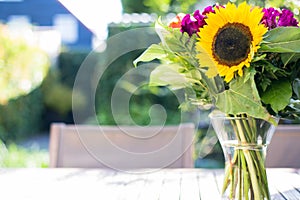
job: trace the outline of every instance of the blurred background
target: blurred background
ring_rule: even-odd
[[[91,73],[108,64],[106,58],[113,53],[113,49],[106,46],[107,39],[117,34],[131,29],[143,27],[152,27],[158,16],[173,18],[178,12],[189,13],[215,3],[227,3],[227,1],[189,0],[116,0],[104,1],[82,0],[0,0],[0,163],[0,167],[48,167],[49,162],[48,153],[49,129],[52,122],[74,123],[73,116],[74,108],[84,110],[88,103],[84,89],[73,91],[73,87],[77,72],[87,56],[92,67]],[[200,120],[196,137],[195,155],[195,167],[205,167],[209,168],[222,167],[223,157],[221,149],[213,132],[209,127],[207,116],[208,111],[193,109],[177,110],[180,104],[172,92],[165,88],[150,87],[145,84],[133,93],[129,82],[122,82],[121,87],[131,94],[129,110],[134,123],[141,125],[150,124],[149,109],[153,104],[161,104],[167,112],[166,124],[179,124],[182,120],[182,114],[184,113],[183,120],[190,121],[194,114],[199,114]],[[132,62],[145,49],[139,49],[125,54],[117,58],[105,71],[99,83],[95,99],[97,120],[88,116],[82,116],[80,123],[91,124],[116,125],[111,109],[111,96],[116,84],[125,73],[134,68]],[[275,0],[271,1],[259,0],[253,0],[248,2],[262,6],[286,7],[293,11],[299,20],[300,0]],[[135,35],[129,38],[127,42],[121,45],[139,42],[143,45],[146,39],[155,43],[160,40],[155,32],[148,31],[143,35]],[[124,120],[123,124],[130,124],[133,122]],[[72,101],[72,95],[76,101]],[[127,115],[122,118],[127,119]]]

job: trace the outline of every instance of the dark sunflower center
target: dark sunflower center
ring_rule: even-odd
[[[219,29],[217,33],[214,37],[213,46],[213,50],[212,48],[214,58],[221,64],[226,65],[230,67],[238,64],[247,59],[250,52],[252,37],[249,27],[239,23],[229,23]]]

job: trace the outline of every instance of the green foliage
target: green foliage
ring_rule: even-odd
[[[76,96],[76,101],[74,101],[76,107],[80,107],[80,106],[85,104],[85,98],[82,93],[79,92],[81,91],[73,91],[71,87],[70,87],[68,83],[62,83],[60,75],[60,71],[53,69],[52,69],[44,81],[41,88],[42,88],[43,94],[43,99],[45,107],[46,107],[56,112],[62,116],[66,116],[72,109],[72,99],[73,95]],[[69,78],[68,81],[72,81]]]
[[[145,6],[146,6],[151,9],[150,10],[151,12],[155,12],[156,14],[156,11],[160,13],[165,13],[169,11],[170,9],[170,5],[172,2],[172,0],[144,0],[143,2]]]
[[[176,101],[176,97],[169,94],[165,96],[160,97],[150,93],[149,94],[149,90],[148,93],[141,95],[133,95],[129,103],[129,115],[121,110],[117,114],[117,116],[113,116],[110,107],[103,108],[105,107],[100,107],[101,109],[97,116],[97,121],[89,121],[86,123],[97,124],[101,124],[116,125],[114,124],[123,125],[136,125],[134,124],[143,125],[161,125],[162,123],[171,124],[176,124],[180,123],[181,118],[181,114],[179,108],[178,110],[179,105]],[[155,110],[154,113],[151,107],[158,104],[162,106],[166,113],[166,119],[161,115],[159,111]],[[116,123],[116,117],[118,120]]]
[[[0,140],[7,142],[13,140],[18,140],[30,135],[35,134],[40,127],[42,119],[43,106],[42,103],[42,94],[39,87],[41,84],[49,69],[50,65],[48,57],[45,52],[44,52],[36,46],[26,41],[24,38],[15,36],[9,31],[5,25],[0,25],[0,72],[1,76],[0,81]]]
[[[123,12],[126,13],[140,13],[147,12],[145,13],[149,12],[149,8],[146,6],[145,6],[143,1],[141,0],[131,1],[133,0],[121,0],[123,8]]]
[[[174,63],[171,64],[163,64],[156,67],[151,73],[150,79],[150,83],[148,83],[152,86],[170,86],[170,88],[177,89],[185,88],[187,84],[187,79],[186,81],[185,76],[180,73],[179,72],[180,65]]]
[[[57,62],[58,64],[58,68],[56,73],[55,71],[58,80],[63,84],[69,87],[70,88],[72,88],[78,71],[81,65],[84,60],[88,55],[91,52],[87,51],[64,51],[59,54]],[[89,57],[91,61],[90,60],[92,66],[93,65],[97,62],[97,58],[96,56],[94,57]]]
[[[279,111],[284,109],[290,102],[290,101],[292,94],[292,90],[291,85],[289,82],[289,80],[282,80],[280,81],[273,81],[266,92],[262,93],[262,100],[265,104],[269,104],[276,113]]]
[[[29,43],[24,38],[18,37],[13,37],[9,31],[4,25],[0,25],[0,72],[1,76],[0,83],[0,104],[5,104],[11,99],[17,98],[22,95],[26,95],[34,89],[39,86],[46,75],[50,65],[48,57],[45,52],[44,52],[36,46]]]
[[[264,39],[259,51],[262,52],[261,57],[253,62],[257,72],[255,77],[256,79],[258,90],[263,102],[266,106],[269,112],[273,114],[278,113],[283,118],[296,120],[300,115],[300,111],[299,109],[300,105],[297,86],[298,77],[300,77],[300,71],[299,67],[300,61],[300,51],[299,53],[300,37],[299,28],[293,27],[281,27],[270,30]]]
[[[134,64],[135,68],[137,66],[138,62],[147,62],[151,61],[155,59],[164,59],[162,58],[167,57],[167,53],[166,55],[164,48],[157,44],[152,44],[140,55],[138,59],[134,60],[133,64]]]
[[[117,118],[122,120],[117,122],[120,123],[129,125],[135,123],[142,125],[146,125],[150,123],[149,110],[152,105],[157,104],[161,104],[167,111],[167,115],[168,117],[166,123],[174,123],[178,122],[178,118],[180,118],[180,114],[178,109],[179,105],[178,102],[176,105],[176,97],[173,96],[171,92],[163,92],[162,90],[158,91],[153,88],[145,87],[140,90],[132,91],[128,85],[129,84],[135,84],[129,82],[125,84],[125,80],[118,86],[118,82],[127,71],[133,68],[132,62],[141,52],[141,50],[137,50],[126,54],[120,57],[105,70],[98,85],[96,96],[96,107],[98,118],[98,122],[102,124],[107,124],[112,125],[116,124],[115,118],[112,114],[111,101],[113,90],[119,87],[123,87],[122,90],[126,95],[130,95],[130,101],[124,104],[128,103],[130,116],[129,117],[125,111],[118,114]],[[134,85],[133,85],[133,87],[139,87]],[[120,108],[121,111],[124,108]]]
[[[222,112],[233,115],[238,115],[244,113],[246,113],[254,117],[268,120],[271,116],[263,106],[260,99],[254,80],[254,72],[252,71],[249,77],[245,76],[236,78],[235,80],[231,81],[229,85],[229,89],[217,94],[216,105]]]
[[[58,73],[53,70],[52,70],[46,78],[42,86],[43,94],[44,92],[43,99],[46,107],[48,107],[61,114],[61,115],[65,115],[66,114],[71,110],[72,106],[72,89],[70,88],[65,84],[61,83],[59,78]]]
[[[149,13],[155,13],[159,15],[163,15],[170,12],[176,12],[174,13],[183,12],[189,12],[194,7],[197,2],[197,0],[176,0],[178,1],[170,0],[134,0],[136,1],[128,0],[122,0],[123,12],[128,13],[144,13],[142,12]]]
[[[298,78],[296,78],[293,83],[293,89],[295,93],[296,97],[300,99],[300,79]]]
[[[198,8],[195,6],[208,4],[204,1],[190,0],[160,0],[122,0],[123,12],[126,13],[155,13],[158,15],[164,15],[167,13],[173,13],[171,12],[178,13],[182,12],[185,13],[189,13]],[[299,9],[299,5],[295,1],[277,0],[246,0],[247,3],[262,7],[267,7],[286,8],[299,13],[295,15],[300,20]],[[229,0],[216,0],[212,2],[222,4],[226,4]],[[245,1],[245,0],[235,0],[231,2],[233,2],[237,5]]]
[[[7,142],[12,141],[18,141],[32,135],[35,135],[40,129],[43,122],[42,116],[44,110],[42,97],[42,93],[39,87],[26,96],[22,96],[16,99],[11,100],[5,105],[0,105],[0,140]]]
[[[2,143],[0,143],[0,167],[14,167],[12,168],[19,167],[30,167],[47,168],[49,165],[49,155],[48,151],[44,150],[33,149],[29,149],[22,147],[18,146],[14,143],[9,144],[7,147]]]
[[[268,31],[259,51],[262,52],[270,52],[287,53],[292,52],[293,54],[298,53],[300,53],[300,48],[299,50],[300,42],[300,37],[299,28],[297,27],[279,27]]]
[[[90,52],[88,51],[64,51],[59,54],[57,62],[57,68],[52,68],[49,72],[42,86],[44,107],[45,107],[45,122],[44,127],[48,127],[52,121],[58,121],[68,123],[73,123],[73,117],[72,112],[73,106],[78,109],[85,109],[87,102],[86,97],[88,93],[85,88],[81,88],[78,90],[73,90],[74,82],[78,71],[81,65]],[[95,56],[90,56],[89,61],[91,68],[91,74],[93,74],[95,69],[96,64],[95,64],[98,60],[98,56],[95,52]],[[87,79],[86,81],[91,81]]]

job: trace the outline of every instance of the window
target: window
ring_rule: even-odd
[[[75,43],[78,39],[78,23],[77,21],[72,15],[68,14],[57,14],[59,15],[55,15],[53,20],[54,28],[58,31],[59,31],[61,35],[61,39],[63,43]]]

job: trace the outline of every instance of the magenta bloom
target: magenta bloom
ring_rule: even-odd
[[[198,32],[200,27],[202,27],[206,24],[204,18],[205,20],[205,16],[201,15],[199,11],[200,10],[196,10],[191,18],[190,14],[184,15],[186,16],[182,19],[181,28],[181,32],[187,32],[189,35],[190,37],[193,34]]]
[[[202,13],[202,15],[205,15],[212,12],[213,13],[215,13],[213,6],[207,6]]]
[[[275,9],[271,7],[270,8],[264,9],[263,8],[264,15],[261,21],[261,23],[265,25],[269,30],[280,26],[298,26],[298,22],[294,17],[294,15],[290,10],[284,9],[281,11]]]
[[[293,13],[289,10],[285,9],[283,9],[281,14],[280,15],[278,20],[278,24],[276,25],[281,26],[298,26],[298,22],[294,17]]]
[[[198,28],[199,30],[199,28],[204,26],[206,23],[204,19],[207,17],[205,15],[201,15],[199,10],[197,10],[193,13],[195,14],[193,15],[196,20],[197,20]]]
[[[195,18],[191,17],[190,14],[186,14],[182,20],[181,27],[181,32],[185,32],[189,34],[189,36],[193,36],[191,35],[197,32],[199,27],[198,28],[198,24]]]
[[[205,18],[207,18],[206,14],[210,13],[211,12],[215,12],[212,6],[207,6],[201,14],[199,10],[196,10],[193,14],[193,16],[190,16],[190,14],[184,15],[186,16],[182,19],[181,28],[181,32],[185,32],[189,34],[189,36],[192,36],[192,34],[196,33],[200,30],[198,29],[201,28],[205,25],[206,25]]]
[[[280,13],[279,11],[271,7],[272,8],[265,8],[263,9],[264,15],[261,22],[263,24],[270,29],[276,28],[277,26],[277,18],[279,17]]]

